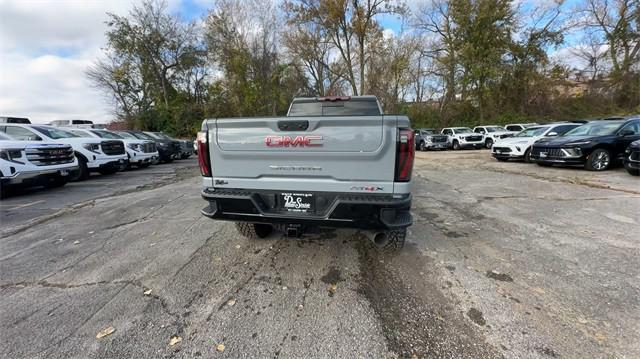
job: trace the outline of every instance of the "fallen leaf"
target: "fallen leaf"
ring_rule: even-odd
[[[240,245],[236,245],[235,247],[236,249],[240,249],[242,247]]]
[[[81,243],[77,240],[72,243],[75,245],[79,244]]]
[[[155,243],[151,243],[150,246],[151,247],[155,246],[157,244]]]
[[[170,346],[174,346],[178,344],[182,341],[182,338],[179,336],[172,336],[169,343]]]
[[[289,288],[287,286],[283,286],[282,288],[283,290],[287,290]]]
[[[225,348],[225,345],[221,343],[222,344],[218,344],[216,347],[216,350],[220,352],[224,352]]]
[[[115,332],[115,328],[111,326],[108,327],[102,330],[97,333],[96,338],[99,339],[103,337],[107,336]]]
[[[545,293],[544,289],[537,287],[532,289],[534,290],[532,291],[536,291],[534,292],[541,294],[545,294]]]
[[[236,300],[232,298],[228,300],[227,305],[230,306],[234,306],[236,304]]]
[[[578,318],[578,322],[581,324],[586,324],[588,321],[586,319],[582,318]]]
[[[607,338],[604,334],[600,333],[596,333],[595,335],[595,339],[599,342],[602,342],[606,340]]]
[[[147,289],[149,290],[146,290],[142,293],[147,296],[148,296],[152,293],[152,289]]]

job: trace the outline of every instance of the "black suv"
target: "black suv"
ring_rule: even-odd
[[[624,155],[624,166],[629,174],[636,176],[640,176],[640,139],[631,143],[627,148]]]
[[[606,170],[616,161],[621,160],[626,149],[632,141],[640,140],[640,118],[632,118],[628,119],[620,119],[592,121],[567,132],[563,136],[544,141],[538,141],[533,145],[530,157],[541,166],[548,166],[555,164],[584,166],[587,170],[598,171]]]

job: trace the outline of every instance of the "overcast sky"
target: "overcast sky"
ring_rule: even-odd
[[[91,87],[84,72],[101,54],[101,47],[105,46],[106,11],[126,16],[134,1],[119,0],[0,0],[0,116],[12,116],[29,117],[33,122],[44,123],[59,119],[85,119],[101,123],[112,121],[111,105],[101,92]],[[213,0],[168,0],[169,10],[187,20],[201,17],[213,4]],[[399,31],[400,20],[386,17],[382,24],[390,31]],[[409,4],[412,8],[421,1],[411,0]],[[542,2],[551,0],[520,0],[525,1]]]
[[[44,123],[58,119],[87,119],[96,122],[109,122],[112,118],[110,105],[102,93],[91,87],[85,75],[86,68],[101,55],[101,47],[105,46],[106,11],[125,16],[131,8],[133,2],[124,0],[0,0],[0,116],[14,116],[29,117],[33,122]],[[169,7],[172,12],[179,13],[188,18],[201,15],[212,1],[200,0],[169,0]]]

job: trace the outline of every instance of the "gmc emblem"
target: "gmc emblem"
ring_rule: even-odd
[[[269,136],[265,137],[265,144],[269,147],[319,147],[323,146],[322,139],[323,141],[323,136],[315,135],[308,136],[297,136],[293,138],[289,136]]]

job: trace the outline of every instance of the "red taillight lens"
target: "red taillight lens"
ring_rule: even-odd
[[[207,132],[198,132],[197,137],[198,158],[199,166],[201,171],[201,175],[205,177],[211,177],[211,172],[209,148],[207,138]]]
[[[412,172],[415,153],[415,142],[413,129],[408,128],[402,128],[398,129],[396,158],[395,171],[395,182],[409,182],[411,179]]]

